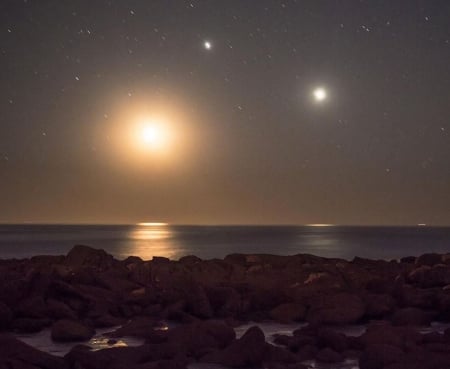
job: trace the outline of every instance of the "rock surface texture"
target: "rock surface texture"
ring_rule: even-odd
[[[350,358],[359,360],[360,369],[450,369],[450,331],[421,334],[418,328],[429,326],[432,321],[450,323],[450,256],[434,254],[403,258],[399,261],[385,261],[356,258],[352,261],[322,258],[304,254],[290,256],[233,254],[222,259],[203,260],[191,255],[174,262],[158,256],[148,262],[133,256],[119,262],[104,251],[78,245],[65,256],[39,256],[23,260],[0,260],[0,369],[147,369],[184,368],[194,362],[218,364],[230,367],[305,368],[306,360],[315,360],[327,363],[338,363]],[[11,333],[36,332],[50,328],[52,339],[58,342],[74,342],[73,348],[63,359],[41,352],[17,340]],[[93,351],[83,344],[94,335],[96,329],[109,327],[112,341],[125,336],[139,337],[146,342],[138,347],[122,347]],[[237,340],[233,327],[250,321],[300,324],[292,335],[275,335],[275,345],[269,344],[261,329],[255,325]],[[339,326],[365,323],[367,330],[358,337],[347,336],[338,330]]]

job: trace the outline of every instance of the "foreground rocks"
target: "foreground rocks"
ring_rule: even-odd
[[[304,360],[312,359],[329,363],[337,363],[349,358],[359,359],[361,369],[391,369],[410,368],[439,369],[450,368],[450,332],[420,335],[417,328],[429,325],[431,321],[450,322],[450,256],[434,254],[403,258],[399,261],[326,259],[310,255],[279,256],[273,255],[230,255],[223,259],[203,260],[191,255],[175,261],[159,257],[147,262],[135,257],[120,261],[103,251],[76,245],[67,256],[41,256],[23,260],[0,260],[0,331],[30,333],[49,328],[53,340],[60,342],[87,342],[98,328],[112,328],[111,339],[129,336],[142,338],[146,343],[139,347],[121,347],[93,352],[86,346],[75,346],[65,358],[59,358],[37,351],[6,334],[0,337],[0,368],[75,368],[80,369],[113,368],[185,368],[190,361],[212,363],[235,367],[302,368]],[[308,323],[307,327],[296,330],[292,336],[275,336],[276,346],[267,343],[263,333],[257,326],[251,328],[238,340],[232,327],[248,321],[274,321],[282,323]],[[335,326],[369,323],[368,331],[359,337],[348,337],[336,331]],[[167,329],[165,324],[168,320],[175,328]]]

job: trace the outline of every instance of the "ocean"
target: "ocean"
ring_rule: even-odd
[[[162,256],[174,259],[187,255],[195,255],[203,259],[222,258],[231,253],[263,253],[285,255],[305,253],[326,257],[352,259],[356,256],[377,259],[394,259],[407,256],[433,252],[443,253],[450,252],[450,227],[434,227],[422,226],[400,227],[330,226],[319,225],[311,226],[200,226],[172,225],[157,223],[145,223],[134,225],[42,225],[32,224],[10,225],[0,225],[0,258],[25,258],[37,255],[65,255],[76,243],[103,249],[120,260],[132,255],[148,260],[155,256]]]

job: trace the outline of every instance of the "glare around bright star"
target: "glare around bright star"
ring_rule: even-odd
[[[211,50],[212,48],[212,43],[209,41],[204,41],[203,45],[206,50]]]
[[[325,100],[327,97],[327,93],[325,89],[323,88],[316,88],[313,92],[314,97],[317,102],[321,102]]]

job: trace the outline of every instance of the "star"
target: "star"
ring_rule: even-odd
[[[211,50],[212,48],[212,43],[210,41],[206,40],[203,43],[203,47],[207,50]]]

